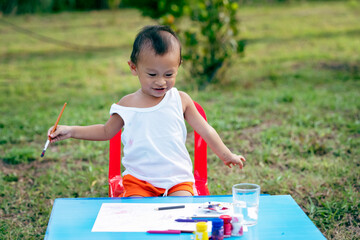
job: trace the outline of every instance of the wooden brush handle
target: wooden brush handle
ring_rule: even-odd
[[[56,122],[55,123],[54,127],[51,132],[51,134],[54,133],[56,129],[62,115],[65,108],[67,104],[66,102],[65,102],[61,111],[58,117]],[[50,136],[49,139],[50,141]]]

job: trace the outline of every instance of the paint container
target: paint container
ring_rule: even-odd
[[[223,225],[224,227],[224,221],[222,219],[218,218],[212,220],[212,236],[211,234],[212,240],[223,240],[224,238],[224,230]]]
[[[243,215],[241,214],[235,214],[237,215],[233,215],[232,220],[231,222],[232,226],[231,236],[242,236],[243,234]]]
[[[198,222],[196,225],[195,240],[207,240],[209,239],[207,229],[207,223],[205,222]]]
[[[220,218],[221,219],[224,221],[224,235],[225,239],[227,237],[231,237],[231,232],[232,228],[231,223],[232,217],[229,215],[221,215]]]

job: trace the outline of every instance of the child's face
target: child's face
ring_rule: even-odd
[[[136,65],[130,61],[128,63],[133,75],[138,76],[141,85],[141,89],[143,93],[157,98],[162,98],[168,90],[169,90],[174,86],[180,63],[180,51],[179,47],[174,47],[174,49],[163,55],[156,55],[153,49],[149,48],[143,49],[139,56],[139,60]]]

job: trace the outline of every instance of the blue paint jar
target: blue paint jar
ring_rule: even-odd
[[[224,227],[223,229],[224,221],[222,219],[218,218],[212,220],[212,240],[223,240],[224,238]]]

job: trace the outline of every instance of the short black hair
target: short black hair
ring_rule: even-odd
[[[179,40],[174,31],[170,27],[161,25],[155,25],[153,26],[146,26],[139,32],[134,41],[133,48],[130,59],[135,64],[137,64],[140,52],[144,47],[151,46],[154,50],[156,55],[163,55],[167,53],[172,44],[170,39],[165,34],[161,34],[161,32],[167,32],[171,34],[177,41],[179,45],[180,50],[180,54],[179,65],[181,62],[181,45]]]

